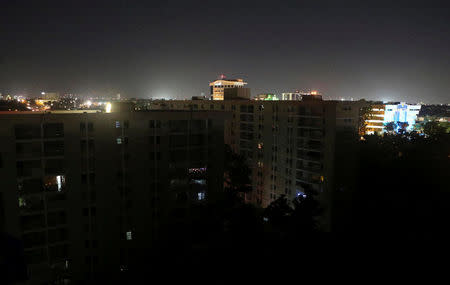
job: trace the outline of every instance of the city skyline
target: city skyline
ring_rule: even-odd
[[[408,8],[396,4],[372,6],[355,5],[329,6],[263,2],[256,5],[245,3],[233,7],[234,2],[220,3],[183,2],[157,3],[134,3],[130,5],[120,1],[63,3],[46,1],[22,5],[16,2],[3,3],[2,10],[7,13],[0,19],[3,28],[0,61],[0,92],[35,93],[44,90],[86,94],[109,93],[138,98],[162,97],[183,99],[208,93],[208,82],[221,74],[244,79],[255,95],[261,93],[280,93],[303,89],[320,90],[326,98],[368,99],[373,100],[436,103],[446,103],[450,91],[448,55],[449,11],[444,2],[436,2],[434,6],[408,2]]]

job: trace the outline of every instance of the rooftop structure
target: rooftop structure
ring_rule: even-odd
[[[227,79],[222,75],[220,79],[215,80],[209,83],[210,89],[210,93],[212,100],[224,100],[224,91],[225,89],[234,88],[241,88],[248,84],[242,79]]]

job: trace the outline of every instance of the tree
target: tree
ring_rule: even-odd
[[[409,123],[407,122],[398,122],[397,125],[399,129],[399,131],[398,129],[399,133],[403,134],[406,133],[407,128],[409,125]]]
[[[282,194],[279,198],[274,201],[265,209],[264,214],[264,218],[271,223],[270,224],[272,225],[279,228],[285,226],[287,222],[287,217],[288,217],[292,214],[293,210],[291,206],[289,204],[287,198],[283,195]]]
[[[367,123],[368,125],[367,121],[373,118],[372,107],[373,106],[365,106],[360,109],[360,118],[359,122],[358,131],[361,137],[362,136],[366,134]]]
[[[447,129],[438,122],[436,121],[427,121],[423,127],[423,132],[428,136],[436,136],[438,135],[447,133]]]
[[[310,238],[319,232],[319,225],[318,218],[323,212],[317,199],[315,191],[309,188],[304,190],[304,194],[300,195],[292,201],[292,207],[288,202],[285,196],[283,195],[271,203],[264,211],[264,218],[268,221],[270,234],[277,237],[282,240],[286,239],[292,241],[302,239]]]
[[[401,241],[407,239],[411,240],[432,239],[441,238],[447,229],[441,226],[449,217],[447,206],[450,196],[450,188],[447,173],[449,173],[448,150],[450,135],[444,134],[437,139],[413,134],[394,136],[368,137],[365,141],[361,141],[355,149],[358,153],[358,165],[354,174],[355,184],[352,196],[348,198],[351,202],[334,206],[344,213],[342,207],[346,207],[345,215],[341,219],[341,232],[350,235],[359,234],[378,243],[389,242],[395,239]],[[385,175],[379,180],[379,173],[395,173],[395,175]]]
[[[318,200],[317,199],[317,192],[309,187],[304,189],[304,194],[297,197],[293,202],[294,208],[292,214],[292,227],[295,232],[294,236],[295,235],[302,234],[302,235],[306,234],[309,235],[317,233],[319,230],[319,225],[318,220],[319,216],[323,213],[323,209],[321,208]]]
[[[389,122],[384,124],[384,129],[389,133],[393,133],[397,126],[398,125],[394,122]]]
[[[225,190],[236,194],[239,193],[246,193],[252,190],[250,178],[251,170],[248,165],[245,157],[232,151],[231,147],[225,144],[225,177],[224,186]]]

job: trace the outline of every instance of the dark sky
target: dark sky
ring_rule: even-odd
[[[264,92],[278,93],[300,89],[318,89],[328,97],[360,98],[435,103],[450,103],[450,8],[446,1],[399,2],[395,1],[373,3],[337,1],[330,2],[312,1],[114,1],[38,1],[0,0],[0,92],[20,92],[35,94],[41,90],[91,94],[121,93],[125,96],[146,98],[166,96],[186,98],[208,91],[208,82],[223,73],[231,77],[242,77],[248,81],[254,95]]]

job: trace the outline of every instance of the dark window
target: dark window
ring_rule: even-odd
[[[92,122],[89,122],[88,125],[88,132],[90,133],[94,131],[94,127]]]
[[[161,153],[159,152],[150,152],[150,160],[160,160],[161,158]]]
[[[48,141],[44,143],[44,152],[45,156],[57,156],[64,155],[64,142],[62,141]]]
[[[86,124],[83,122],[81,122],[80,125],[80,135],[82,136],[86,136]]]
[[[174,147],[186,146],[187,144],[187,136],[185,135],[171,135],[169,138],[169,146]]]
[[[152,128],[161,128],[161,121],[159,120],[150,120],[149,123],[149,127]]]
[[[149,144],[151,145],[155,145],[153,144],[159,145],[160,143],[160,136],[150,136],[149,139]]]
[[[205,130],[206,128],[206,121],[204,120],[194,120],[192,121],[191,122],[191,130],[194,131],[198,131]]]
[[[50,159],[45,161],[45,170],[46,174],[63,174],[65,170],[64,165],[64,160],[60,159]]]
[[[64,137],[64,125],[61,123],[46,123],[48,124],[44,124],[44,138],[55,138]]]
[[[188,121],[186,120],[171,120],[170,122],[169,120],[169,125],[170,131],[175,132],[183,132],[187,131],[188,125]]]
[[[15,128],[15,133],[16,139],[32,139],[39,138],[41,137],[40,132],[40,126],[38,125],[16,125]]]

